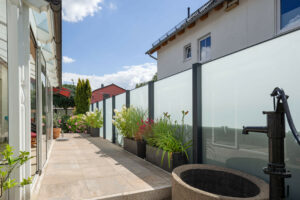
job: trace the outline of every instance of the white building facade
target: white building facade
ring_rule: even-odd
[[[4,199],[14,200],[25,199],[30,199],[32,192],[36,187],[45,166],[51,150],[52,138],[52,125],[53,121],[52,112],[52,88],[61,85],[61,1],[27,0],[0,0],[0,110],[0,150],[3,150],[6,144],[10,144],[14,149],[16,153],[20,151],[27,151],[31,153],[32,159],[23,166],[17,169],[13,172],[13,176],[19,183],[23,178],[32,177],[33,183],[23,188],[16,187],[5,194]]]
[[[300,1],[296,0],[211,0],[202,7],[188,17],[154,43],[151,48],[145,53],[151,55],[157,51],[158,80],[191,68],[193,63],[203,63],[229,54],[253,45],[267,40],[291,30],[300,27]]]

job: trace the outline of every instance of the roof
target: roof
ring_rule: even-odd
[[[176,34],[184,31],[186,27],[194,26],[194,23],[200,18],[205,15],[210,11],[225,1],[226,0],[210,0],[193,13],[189,16],[191,17],[186,18],[165,34],[152,44],[152,47],[145,53],[147,54],[151,54],[155,52],[160,49],[161,45],[163,45],[170,40],[170,41],[174,39],[175,39]]]
[[[115,84],[111,84],[106,86],[93,90],[95,91],[91,91],[94,92],[100,90],[101,90],[108,87],[115,86],[125,91],[127,91],[125,89]]]
[[[110,96],[108,97],[112,97],[112,96],[121,94],[126,92],[126,90],[114,84],[111,84],[104,87],[100,88],[99,88],[93,91],[92,94],[91,102],[92,104],[103,100],[103,95],[105,94]]]

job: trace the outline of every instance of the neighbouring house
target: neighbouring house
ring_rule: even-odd
[[[300,0],[209,0],[207,3],[190,15],[188,11],[188,17],[156,41],[146,53],[155,58],[152,54],[157,53],[158,80],[177,73],[191,68],[193,63],[203,63],[237,51],[277,36],[300,26]]]
[[[15,187],[5,194],[4,199],[15,200],[30,199],[41,178],[43,171],[51,150],[53,125],[53,92],[52,87],[56,87],[61,86],[62,67],[61,64],[62,37],[61,20],[61,0],[24,0],[20,1],[10,0],[0,0],[0,119],[0,150],[3,150],[6,144],[10,144],[16,152],[21,151],[28,151],[34,157],[20,168],[16,168],[13,174],[12,178],[19,182],[24,178],[32,177],[32,184],[25,187]]]
[[[116,95],[121,94],[126,92],[126,90],[114,84],[112,84],[105,86],[102,84],[101,88],[99,88],[93,91],[92,93],[91,102],[91,106],[90,108],[93,112],[96,108],[99,109],[99,101],[100,103],[103,99],[111,97]]]

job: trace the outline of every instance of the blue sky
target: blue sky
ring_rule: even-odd
[[[64,58],[63,69],[63,78],[64,82],[68,82],[72,79],[76,81],[79,77],[91,79],[93,89],[100,87],[101,83],[108,84],[114,82],[128,89],[134,87],[135,83],[149,80],[156,71],[156,62],[144,53],[151,47],[152,43],[187,16],[187,7],[191,7],[191,13],[200,7],[208,0],[113,0],[63,0],[63,54]]]

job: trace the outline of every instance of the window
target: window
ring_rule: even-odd
[[[204,39],[200,39],[199,46],[200,57],[200,61],[204,62],[205,61],[209,60],[210,59],[211,49],[211,37],[209,36],[205,37]]]
[[[283,30],[288,30],[300,26],[300,0],[280,0],[280,29]]]
[[[191,44],[190,44],[186,46],[185,45],[184,52],[184,60],[186,60],[190,59],[192,55],[191,50]]]

